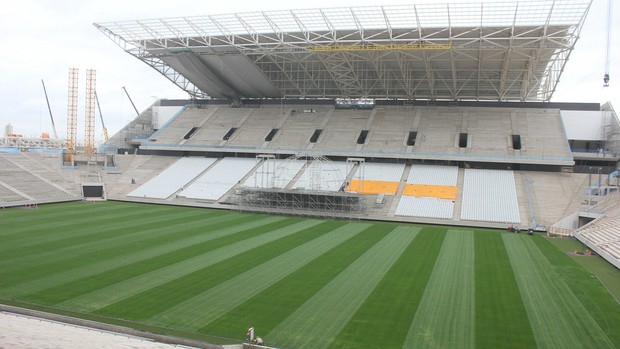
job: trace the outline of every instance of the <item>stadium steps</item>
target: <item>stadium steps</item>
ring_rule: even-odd
[[[282,133],[282,127],[289,117],[292,109],[284,113],[274,128],[280,129],[272,139],[271,141],[265,141],[263,142],[261,147],[264,148],[268,148],[270,144],[270,143],[275,142]]]
[[[44,165],[39,161],[33,159],[25,154],[19,153],[18,156],[13,156],[5,157],[5,160],[10,162],[36,177],[40,180],[72,197],[73,196],[77,196],[76,188],[70,183],[65,181],[62,175]]]
[[[227,202],[230,197],[235,191],[237,189],[255,173],[260,167],[264,160],[265,159],[262,159],[257,162],[253,168],[249,171],[234,185],[224,194],[222,195],[218,201],[220,203]]]
[[[325,116],[320,125],[317,129],[322,129],[324,130],[315,143],[310,143],[306,146],[306,150],[310,150],[314,148],[316,144],[319,144],[325,136],[326,132],[325,131],[326,127],[331,119],[335,111],[335,109],[330,109]],[[314,130],[311,130],[309,134],[311,135]]]
[[[451,218],[455,221],[460,221],[461,212],[463,197],[464,174],[464,169],[460,168],[458,169],[457,184],[458,191],[457,194],[457,198],[454,203],[453,218]]]
[[[25,193],[4,182],[0,180],[0,201],[7,202],[11,202],[27,200],[35,200]]]
[[[402,174],[399,186],[397,191],[394,196],[393,200],[389,206],[388,206],[386,202],[386,206],[390,208],[388,209],[387,215],[394,218],[397,208],[398,208],[398,204],[401,199],[407,183],[407,179],[411,171],[412,165],[410,164],[405,166],[404,170]]]
[[[166,199],[166,201],[170,201],[178,199],[182,199],[190,201],[194,200],[192,199],[188,198],[184,198],[177,195],[181,193],[181,192],[193,184],[206,173],[212,168],[217,165],[217,163],[221,161],[221,158],[219,158],[191,180]]]
[[[108,197],[121,196],[125,196],[139,186],[147,182],[169,167],[179,159],[178,157],[149,155],[123,155],[118,157],[118,165],[122,172],[120,176],[109,174],[104,174],[104,181],[108,190]],[[132,184],[131,178],[135,179],[136,183]]]
[[[195,111],[201,111],[201,115],[206,109],[206,116],[198,115],[199,116],[203,117],[202,121],[195,125],[195,127],[199,127],[195,133],[190,139],[198,136],[198,135],[202,130],[202,128],[217,111],[220,107],[212,107],[214,108],[202,109],[186,109],[185,113],[189,112],[190,110]],[[189,139],[182,139],[179,143],[179,145],[183,145],[189,141]]]
[[[529,227],[531,221],[529,203],[525,186],[525,178],[520,171],[513,171],[516,191],[517,195],[517,200],[519,204],[519,213],[521,220],[520,225],[524,227]],[[534,215],[538,214],[534,205]],[[534,202],[534,197],[532,197],[532,202]]]
[[[245,111],[244,109],[245,115],[242,115],[242,118],[233,126],[231,127],[237,128],[237,131],[227,140],[221,140],[219,144],[219,146],[225,146],[228,142],[232,143],[235,139],[239,137],[240,131],[240,130],[243,125],[248,119],[253,112],[255,110],[251,109],[246,109]]]
[[[206,168],[191,180],[184,185],[182,186],[175,192],[166,199],[166,201],[172,201],[178,198],[178,194],[182,192],[183,190],[191,185],[201,177],[220,161],[222,159],[218,159],[215,161]]]
[[[373,109],[363,129],[366,130],[370,130],[370,128],[372,125],[375,117],[377,113],[377,108]],[[361,151],[365,145],[366,144],[357,144],[356,147],[356,151]],[[369,139],[369,135],[367,135],[366,143]]]

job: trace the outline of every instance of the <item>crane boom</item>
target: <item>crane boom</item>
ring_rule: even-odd
[[[125,92],[136,113],[139,116],[140,113],[138,111],[134,103],[124,85],[122,88]]]
[[[100,104],[98,98],[97,92],[95,91],[94,93],[96,102],[99,112],[101,122],[105,140],[107,143],[109,140],[107,129],[104,122],[103,116],[101,110]]]
[[[610,74],[610,66],[611,44],[612,20],[612,0],[608,0],[607,16],[606,49],[605,63],[604,78],[604,87],[609,86]]]
[[[58,137],[55,124],[53,117],[52,112],[49,101],[44,82],[43,78],[41,81],[42,83],[45,96],[47,104],[48,109],[50,116],[53,130],[55,139],[58,139]]]

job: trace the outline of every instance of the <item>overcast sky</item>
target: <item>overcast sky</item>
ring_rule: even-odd
[[[252,1],[246,0],[212,1],[180,0],[21,0],[4,7],[0,15],[0,136],[4,136],[4,126],[11,122],[15,132],[28,137],[39,137],[42,132],[49,132],[53,138],[51,124],[40,79],[45,81],[59,137],[64,138],[66,133],[67,87],[68,67],[80,68],[78,118],[78,139],[84,139],[84,117],[85,69],[90,68],[97,70],[96,86],[108,132],[111,136],[135,117],[135,113],[121,87],[125,85],[140,112],[147,107],[157,98],[187,98],[187,94],[145,64],[123,51],[94,27],[91,23],[149,18],[280,10],[303,8],[406,4],[413,1],[333,0],[314,0],[308,3],[277,0]],[[616,21],[612,36],[612,48],[611,87],[602,88],[605,54],[605,36],[607,0],[594,0],[580,38],[569,60],[553,101],[590,102],[604,102],[612,99],[616,110],[620,109],[620,6],[617,0],[613,12]],[[97,111],[96,139],[101,140],[103,136]],[[415,3],[435,3],[430,0],[416,0]],[[469,2],[465,0],[451,0],[446,3]]]

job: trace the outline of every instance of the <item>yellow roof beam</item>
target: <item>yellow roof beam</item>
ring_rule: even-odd
[[[343,45],[345,44],[334,45],[312,46],[308,47],[308,51],[315,52],[331,52],[354,51],[379,51],[402,50],[400,51],[409,50],[447,50],[451,48],[451,43],[443,44],[421,43],[414,43],[404,44],[392,43],[390,44],[361,44]]]

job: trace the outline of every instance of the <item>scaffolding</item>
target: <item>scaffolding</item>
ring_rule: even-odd
[[[275,155],[271,154],[260,154],[256,156],[257,164],[260,164],[259,168],[256,170],[254,180],[254,186],[258,188],[275,188],[275,178],[276,168]]]
[[[248,212],[258,212],[309,217],[316,217],[354,219],[359,220],[365,211],[365,197],[356,193],[348,193],[344,190],[347,184],[346,175],[333,165],[330,160],[323,156],[304,154],[297,154],[288,158],[278,165],[274,154],[260,154],[255,158],[260,165],[255,172],[253,187],[244,187],[236,190],[231,202],[237,210]],[[292,161],[305,161],[304,169],[298,173],[295,166],[291,166]],[[359,163],[359,159],[347,163],[347,174],[353,166]],[[325,189],[339,187],[338,191]]]
[[[245,212],[260,212],[265,213],[306,217],[337,218],[355,220],[361,219],[365,212],[365,199],[362,195],[340,191],[336,192],[297,190],[298,189],[288,190],[275,188],[271,189],[261,188],[241,188],[237,193],[233,202],[235,209]]]
[[[86,69],[86,84],[85,107],[85,153],[89,155],[94,154],[96,149],[94,137],[95,131],[95,102],[96,80],[96,71],[93,69]]]
[[[67,136],[64,161],[66,165],[73,166],[73,157],[76,151],[77,133],[77,117],[78,95],[78,84],[79,70],[76,68],[69,68],[68,85],[68,96],[67,119]]]

